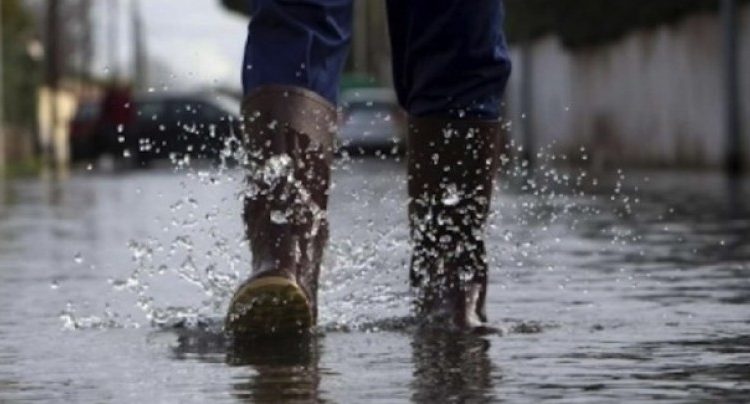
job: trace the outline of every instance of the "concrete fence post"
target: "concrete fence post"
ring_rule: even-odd
[[[738,175],[744,168],[740,122],[739,107],[740,99],[738,74],[739,70],[738,66],[737,33],[737,15],[738,9],[736,0],[721,0],[722,23],[724,30],[723,40],[724,64],[725,108],[725,128],[726,144],[725,169],[729,175]]]
[[[4,122],[5,122],[4,109],[5,105],[4,94],[4,65],[5,61],[3,55],[4,51],[2,30],[3,26],[3,19],[2,8],[0,5],[0,177],[4,176],[6,163],[6,134]]]

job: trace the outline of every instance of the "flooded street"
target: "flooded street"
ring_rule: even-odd
[[[233,288],[248,272],[250,259],[240,220],[242,171],[195,168],[175,172],[169,168],[126,172],[75,171],[61,181],[35,178],[0,183],[0,401],[138,402],[309,401],[342,402],[524,402],[551,398],[564,402],[746,402],[750,396],[750,202],[750,180],[730,181],[719,175],[681,172],[627,172],[600,176],[575,170],[540,170],[532,182],[514,170],[501,177],[487,238],[491,265],[488,311],[492,323],[504,334],[479,337],[416,330],[411,324],[407,266],[409,255],[404,166],[397,162],[371,160],[338,162],[331,197],[332,236],[321,281],[320,332],[306,341],[265,343],[244,353],[226,349],[217,329]]]

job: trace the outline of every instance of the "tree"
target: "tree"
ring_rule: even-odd
[[[4,101],[2,106],[6,123],[28,127],[33,126],[35,118],[35,101],[36,89],[40,79],[38,63],[30,57],[28,48],[34,36],[34,26],[32,18],[28,11],[24,8],[22,0],[1,0],[0,4],[2,16],[1,28],[2,32],[2,61],[3,67],[2,81],[4,93]]]

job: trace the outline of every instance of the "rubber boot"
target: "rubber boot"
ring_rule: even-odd
[[[487,289],[487,260],[483,234],[489,210],[494,176],[500,149],[500,126],[498,121],[452,120],[428,118],[411,118],[408,138],[409,214],[413,250],[410,274],[412,285],[417,291],[416,310],[428,320],[448,321],[460,329],[470,329],[483,326],[486,321],[485,304]]]
[[[253,273],[250,279],[240,286],[231,301],[225,324],[226,330],[238,337],[250,337],[293,333],[307,330],[316,323],[318,275],[328,235],[327,204],[333,141],[337,120],[336,108],[316,93],[298,87],[280,86],[265,86],[248,95],[243,104],[244,138],[248,169],[244,214],[246,233],[251,248]]]

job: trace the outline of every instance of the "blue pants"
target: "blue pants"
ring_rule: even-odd
[[[497,119],[500,112],[500,100],[510,73],[510,62],[502,29],[503,13],[502,0],[387,0],[387,13],[389,25],[395,89],[401,106],[414,116],[459,117],[486,119]],[[276,84],[300,86],[316,92],[336,105],[341,73],[346,60],[351,33],[353,0],[252,0],[252,13],[243,69],[243,86],[246,94],[261,85]]]

